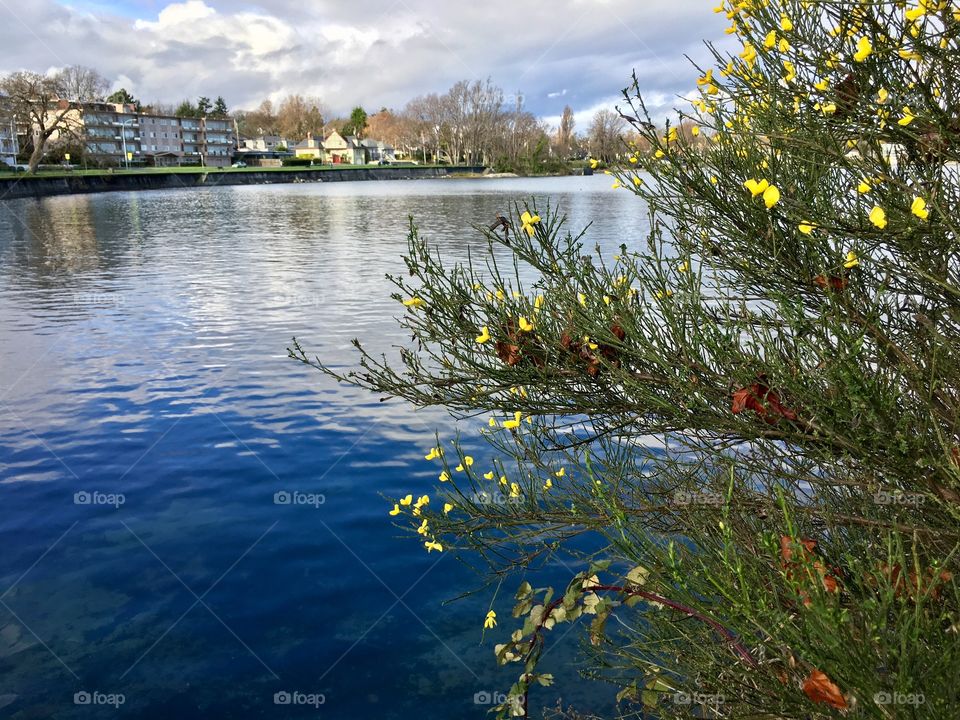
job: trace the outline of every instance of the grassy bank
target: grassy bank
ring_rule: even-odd
[[[41,179],[75,177],[106,177],[148,175],[179,175],[252,173],[298,173],[334,172],[346,170],[389,168],[427,168],[450,167],[445,165],[427,165],[407,163],[393,163],[385,166],[367,165],[322,165],[314,166],[225,168],[192,166],[187,167],[111,169],[42,169],[34,174],[0,171],[0,179]]]

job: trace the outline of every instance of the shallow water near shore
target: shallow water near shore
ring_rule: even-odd
[[[492,648],[513,630],[509,609],[514,586],[505,585],[496,606],[502,625],[480,637],[493,589],[457,603],[442,604],[481,584],[481,579],[447,553],[433,555],[391,523],[385,497],[433,492],[437,470],[422,459],[438,427],[450,437],[450,421],[441,411],[421,412],[337,385],[285,355],[293,335],[326,363],[353,366],[352,337],[387,353],[407,340],[391,318],[401,311],[383,274],[402,271],[409,215],[447,257],[463,259],[486,246],[472,225],[486,223],[530,196],[562,206],[575,230],[593,221],[586,244],[639,246],[647,233],[646,209],[631,193],[611,191],[609,177],[437,180],[239,187],[77,196],[0,203],[0,582],[0,717],[279,718],[484,718],[494,693],[510,688],[517,671],[496,667]],[[562,629],[544,663],[559,684],[533,693],[531,706],[555,705],[557,696],[585,711],[610,715],[615,689],[577,680],[576,632],[562,639]],[[558,584],[577,570],[555,567]],[[478,463],[488,457],[476,441]]]

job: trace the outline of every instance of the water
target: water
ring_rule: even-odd
[[[292,335],[323,360],[346,368],[356,361],[349,341],[358,336],[385,350],[406,340],[391,319],[399,311],[384,273],[401,272],[408,214],[452,258],[484,245],[470,225],[486,223],[516,200],[551,197],[568,211],[574,228],[594,220],[589,239],[611,246],[642,241],[647,216],[637,200],[600,178],[339,183],[112,194],[0,203],[0,675],[0,718],[281,718],[484,718],[484,694],[509,688],[518,670],[496,668],[492,647],[512,632],[508,599],[519,580],[508,586],[495,606],[503,622],[481,642],[481,629],[492,591],[451,605],[442,602],[480,585],[480,578],[449,554],[430,554],[391,523],[384,497],[433,491],[437,472],[421,457],[447,419],[344,388],[286,357]],[[577,681],[575,632],[544,661],[560,683],[532,694],[532,707],[573,702],[586,711],[609,712],[615,690]],[[315,506],[275,504],[275,492],[314,493]],[[297,691],[321,707],[277,705],[274,693]],[[75,693],[100,693],[90,705],[75,704]]]

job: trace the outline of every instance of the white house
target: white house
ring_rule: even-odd
[[[359,142],[365,153],[367,162],[378,162],[382,161],[391,162],[396,162],[396,157],[394,148],[382,141],[370,139],[365,139]]]
[[[364,150],[355,136],[344,137],[338,131],[334,131],[323,142],[323,148],[330,162],[334,164],[364,164]]]

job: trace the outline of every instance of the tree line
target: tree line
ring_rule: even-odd
[[[277,103],[267,98],[254,110],[234,112],[239,136],[277,135],[296,143],[311,135],[322,139],[335,129],[343,135],[383,140],[408,157],[441,163],[482,165],[506,171],[541,172],[560,168],[566,161],[591,157],[605,163],[615,162],[626,151],[624,141],[642,146],[643,139],[629,131],[624,118],[610,108],[596,111],[584,133],[579,135],[573,109],[567,104],[555,129],[526,109],[523,95],[508,95],[488,78],[484,81],[460,80],[444,93],[432,93],[415,97],[399,110],[384,107],[370,115],[358,106],[346,117],[333,117],[319,97],[290,94]],[[79,120],[66,107],[50,112],[59,99],[75,102],[105,101],[133,105],[138,112],[185,117],[229,117],[226,99],[203,96],[171,105],[161,102],[143,103],[124,87],[108,95],[109,81],[93,69],[76,65],[54,74],[19,72],[0,78],[0,93],[5,94],[9,112],[18,118],[31,171],[37,168],[51,139],[72,139],[83,151]]]

